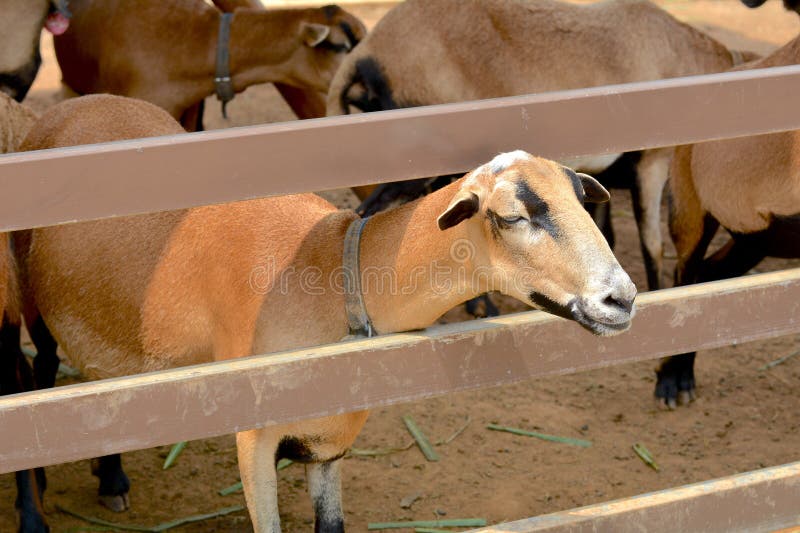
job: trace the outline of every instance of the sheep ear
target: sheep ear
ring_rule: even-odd
[[[584,173],[577,173],[577,175],[581,181],[585,196],[585,201],[592,203],[604,203],[610,201],[610,194],[596,179],[589,175]]]
[[[455,196],[448,207],[438,218],[438,225],[441,231],[454,226],[476,214],[479,208],[480,202],[478,195],[471,191],[461,190]]]
[[[303,38],[306,45],[310,47],[315,47],[324,42],[330,33],[330,27],[326,25],[315,23],[304,23],[302,28]]]

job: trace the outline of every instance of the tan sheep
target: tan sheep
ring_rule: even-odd
[[[800,131],[780,133],[701,143],[677,148],[671,167],[668,189],[670,201],[669,224],[677,255],[675,278],[676,286],[743,275],[767,256],[800,257]],[[678,402],[687,403],[695,397],[694,353],[678,355],[665,360],[659,369],[656,396],[674,409]],[[800,35],[780,49],[765,58],[733,70],[742,70],[800,64]],[[713,236],[720,225],[732,235],[727,244],[706,259],[705,255]]]
[[[343,62],[328,95],[328,115],[336,115],[353,111],[373,111],[643,81],[724,71],[752,55],[729,52],[723,45],[651,3],[642,0],[614,1],[581,4],[544,0],[409,0],[392,9]],[[659,211],[671,150],[646,150],[635,164],[634,203],[649,289],[661,287],[663,247]],[[606,169],[620,154],[578,158],[564,164],[593,173]],[[609,210],[598,216],[608,224],[607,237],[612,238]],[[354,189],[362,200],[370,194],[372,188]],[[577,123],[582,117],[563,117]]]
[[[488,290],[499,290],[533,306],[573,320],[597,335],[614,335],[629,328],[636,290],[582,205],[584,201],[608,201],[608,192],[590,176],[576,173],[562,165],[518,151],[500,155],[458,181],[422,199],[364,220],[312,194],[290,195],[183,210],[36,229],[18,234],[15,248],[25,294],[24,313],[38,347],[50,342],[50,349],[35,358],[57,363],[56,340],[84,374],[95,379],[335,342],[351,333],[372,328],[382,334],[426,327],[453,306]],[[340,485],[340,461],[366,421],[366,411],[241,432],[237,436],[240,469],[249,510],[256,532],[280,531],[275,464],[282,457],[308,463],[309,488],[317,520],[316,531],[343,531]],[[31,150],[182,132],[180,127],[166,112],[142,101],[98,94],[68,101],[50,110],[30,133],[22,148]],[[388,272],[396,281],[382,290],[366,282],[362,289],[342,290],[341,279],[360,280],[373,271]],[[307,271],[321,282],[309,289]]]

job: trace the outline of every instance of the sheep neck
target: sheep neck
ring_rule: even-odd
[[[237,9],[231,23],[230,45],[230,69],[235,89],[240,92],[250,85],[258,83],[282,81],[286,74],[287,66],[297,46],[299,27],[299,22],[308,16],[308,10],[299,9],[266,11],[257,9]]]
[[[365,306],[377,331],[383,333],[420,329],[430,325],[451,308],[489,290],[488,283],[473,280],[477,265],[486,263],[477,245],[478,241],[471,231],[474,225],[466,221],[443,232],[437,225],[437,218],[447,207],[460,183],[456,183],[416,201],[372,217],[365,226],[361,241],[360,263]],[[455,256],[462,250],[468,250],[469,259],[460,262]]]

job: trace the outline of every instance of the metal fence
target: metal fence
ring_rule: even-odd
[[[0,231],[158,211],[273,195],[329,189],[465,171],[504,151],[519,148],[551,158],[607,153],[715,139],[800,129],[800,107],[792,105],[800,79],[800,65],[366,114],[0,156]],[[418,399],[465,389],[509,383],[535,376],[563,373],[800,332],[800,269],[643,294],[638,300],[639,311],[630,332],[614,338],[597,338],[562,320],[536,311],[413,332],[64,387],[0,398],[0,429],[14,439],[0,439],[0,473],[57,463]],[[800,475],[795,464],[759,476],[783,476],[782,494],[791,494],[799,501]],[[769,527],[800,521],[797,504],[762,518]],[[539,531],[546,519],[493,527],[493,531]],[[598,514],[575,512],[597,524],[604,523]],[[670,500],[672,508],[695,496],[683,489],[684,499]],[[756,483],[744,492],[755,495],[766,485]],[[698,492],[724,493],[719,484]]]

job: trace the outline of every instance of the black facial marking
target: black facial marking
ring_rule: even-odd
[[[517,183],[516,197],[522,202],[526,209],[532,224],[543,229],[555,239],[559,238],[560,234],[550,215],[549,207],[529,186],[525,180],[520,179]]]
[[[315,48],[329,50],[338,53],[347,53],[358,44],[359,40],[355,35],[349,23],[342,20],[339,25],[349,42],[339,44],[331,42],[327,39],[317,45]],[[321,8],[328,22],[332,22],[336,16],[342,12],[341,8],[336,5],[326,5]]]
[[[570,311],[569,306],[565,306],[554,301],[548,297],[540,293],[534,291],[529,294],[530,300],[539,308],[560,317],[572,320],[574,314]]]
[[[577,197],[582,204],[585,200],[585,193],[580,179],[574,171],[568,168],[564,168],[564,172],[568,178],[569,178],[574,191]]]
[[[374,57],[366,57],[358,60],[355,65],[355,71],[350,80],[339,95],[342,112],[348,115],[350,104],[363,112],[370,112],[395,109],[403,107],[413,107],[413,104],[400,103],[395,101],[391,87],[380,65]],[[363,92],[356,96],[351,91],[356,85],[361,85]]]
[[[313,48],[318,49],[322,49],[331,51],[337,53],[348,53],[352,48],[348,45],[343,43],[341,44],[334,43],[326,39],[318,44]]]
[[[350,42],[351,46],[354,47],[360,42],[354,33],[349,23],[342,21],[340,23],[340,27]]]
[[[800,0],[784,0],[784,5],[787,10],[791,10],[799,13],[800,15]]]
[[[34,56],[28,63],[13,71],[5,72],[0,73],[0,92],[4,92],[17,101],[20,102],[24,99],[36,76],[41,63],[41,57],[37,48]]]

